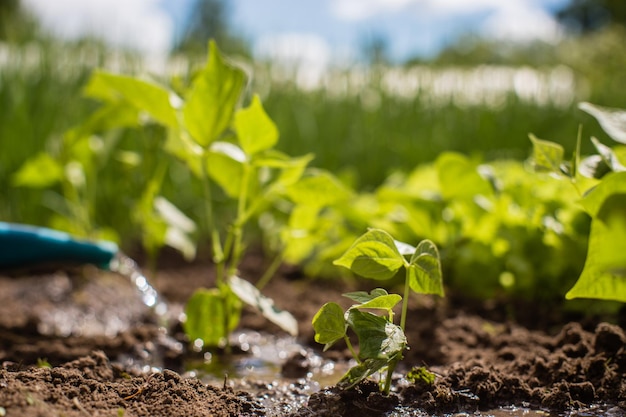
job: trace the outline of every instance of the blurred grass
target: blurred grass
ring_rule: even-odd
[[[468,154],[482,154],[488,159],[506,158],[525,159],[529,152],[528,132],[532,131],[540,136],[555,139],[572,150],[578,126],[572,117],[574,110],[571,105],[564,109],[541,108],[523,103],[514,98],[510,98],[502,110],[497,111],[484,107],[461,108],[452,104],[432,109],[417,101],[406,101],[387,96],[381,98],[380,107],[372,112],[363,107],[358,97],[335,100],[328,97],[322,92],[305,94],[288,90],[269,94],[265,99],[266,108],[279,127],[281,134],[280,148],[293,155],[312,152],[316,155],[315,164],[339,174],[345,172],[357,181],[357,188],[370,189],[380,184],[388,175],[397,170],[407,171],[422,163],[431,162],[443,151],[456,151]]]
[[[259,67],[252,89],[261,91],[265,108],[278,126],[281,136],[278,148],[292,155],[316,154],[313,165],[330,170],[349,181],[359,189],[371,189],[382,183],[389,174],[398,170],[409,171],[419,164],[431,162],[443,151],[456,151],[471,155],[479,155],[488,160],[500,158],[526,159],[530,151],[529,133],[561,143],[570,153],[574,147],[579,124],[584,123],[584,139],[593,134],[603,137],[599,128],[575,108],[577,100],[586,99],[601,104],[619,106],[622,100],[610,74],[619,74],[626,56],[617,40],[623,32],[604,34],[602,39],[582,40],[575,45],[567,43],[559,50],[569,58],[561,60],[574,69],[576,90],[570,103],[562,106],[539,106],[509,93],[497,106],[477,105],[459,105],[451,101],[434,104],[425,96],[407,100],[382,89],[379,82],[387,69],[372,73],[371,82],[352,94],[339,94],[331,89],[302,90],[292,82],[277,83],[269,81],[273,67]],[[81,97],[81,88],[94,68],[103,66],[130,74],[139,73],[139,64],[131,57],[110,56],[103,47],[90,43],[68,45],[50,41],[42,44],[0,45],[0,188],[4,190],[0,204],[0,220],[47,225],[53,212],[51,202],[54,190],[15,188],[11,182],[12,174],[30,157],[41,151],[53,152],[62,133],[82,120],[95,108],[95,103]],[[97,223],[116,228],[124,238],[136,239],[139,233],[130,221],[132,206],[162,156],[163,132],[158,129],[112,132],[122,149],[136,152],[143,156],[139,169],[131,170],[114,160],[106,162],[98,179],[98,212],[93,215]],[[199,186],[174,164],[162,192],[193,218],[199,210]],[[189,62],[178,66],[180,80],[188,77]],[[591,63],[580,51],[590,50]]]

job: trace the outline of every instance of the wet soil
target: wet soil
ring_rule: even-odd
[[[282,373],[272,380],[250,373],[240,381],[225,378],[218,383],[207,384],[183,369],[185,357],[202,357],[202,353],[190,352],[177,322],[170,317],[168,337],[160,318],[138,301],[137,294],[123,277],[89,268],[67,268],[39,271],[20,271],[0,275],[0,416],[197,416],[268,415],[323,416],[435,415],[492,410],[501,406],[516,406],[559,413],[583,409],[590,415],[626,416],[626,334],[619,316],[597,318],[568,315],[544,305],[525,303],[471,302],[452,293],[444,299],[412,295],[406,332],[409,346],[389,396],[381,395],[374,380],[347,391],[315,384],[308,379],[318,364],[313,357],[344,365],[350,356],[342,345],[323,353],[313,340],[311,318],[323,303],[334,300],[347,307],[350,301],[341,297],[342,292],[371,289],[376,283],[365,281],[346,282],[305,280],[296,268],[284,267],[263,292],[274,299],[278,307],[290,311],[299,321],[301,350],[282,361]],[[198,287],[212,283],[212,269],[208,263],[189,265],[164,261],[153,283],[174,310]],[[251,311],[245,311],[240,328],[280,336],[282,331]],[[434,384],[412,383],[402,377],[410,368],[424,366],[436,375]],[[242,266],[241,275],[254,281],[267,263],[262,256],[250,256]],[[267,407],[275,397],[284,403],[279,407]],[[298,394],[298,399],[290,402],[284,398]]]

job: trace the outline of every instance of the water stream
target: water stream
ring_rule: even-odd
[[[110,270],[128,278],[139,292],[143,303],[154,310],[154,312],[159,318],[163,318],[168,312],[168,307],[166,302],[161,299],[156,289],[151,285],[134,260],[120,252],[118,252],[111,261],[109,268]]]

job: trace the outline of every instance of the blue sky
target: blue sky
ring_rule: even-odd
[[[283,0],[233,0],[231,4],[232,22],[239,32],[258,42],[262,38],[303,34],[318,36],[334,49],[340,51],[350,50],[358,52],[365,39],[380,35],[386,39],[391,53],[396,58],[404,58],[413,54],[428,55],[435,53],[444,45],[453,41],[460,35],[469,31],[488,36],[519,39],[538,38],[548,40],[553,39],[553,22],[548,19],[550,10],[567,3],[567,0],[325,0],[294,1]],[[502,28],[526,25],[514,33],[508,33]]]
[[[392,58],[400,60],[416,54],[426,56],[434,53],[461,34],[469,32],[493,38],[521,41],[536,39],[553,42],[559,39],[559,27],[550,15],[549,11],[565,4],[570,0],[273,0],[228,0],[231,22],[236,31],[251,42],[257,55],[291,59],[300,54],[299,59],[308,59],[307,52],[323,60],[352,59],[357,58],[364,39],[379,36],[386,39]],[[71,38],[88,33],[100,36],[113,45],[127,46],[153,54],[162,54],[167,52],[193,0],[22,0],[41,20],[46,27],[61,36]]]

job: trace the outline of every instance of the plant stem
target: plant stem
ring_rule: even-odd
[[[410,294],[410,288],[409,273],[408,266],[405,266],[406,273],[404,295],[402,301],[402,310],[401,314],[400,327],[404,333],[405,327],[408,308],[408,301]]]
[[[224,264],[225,260],[219,236],[219,232],[215,226],[214,214],[212,204],[212,198],[209,179],[206,169],[206,154],[204,154],[200,157],[201,167],[201,180],[203,188],[205,213],[206,219],[206,226],[211,236],[211,240],[212,258],[217,267],[216,278],[216,282],[219,284],[224,281]]]
[[[259,290],[263,289],[272,278],[282,263],[283,259],[283,251],[280,251],[274,258],[272,262],[257,283],[256,286]]]
[[[387,368],[386,377],[385,382],[383,388],[383,394],[388,395],[390,391],[393,373],[399,361],[398,359],[393,359],[389,364]]]
[[[344,339],[346,344],[352,355],[355,360],[360,364],[361,362],[353,346],[350,341],[349,337],[346,335],[344,335]]]
[[[247,162],[243,164],[243,172],[240,191],[238,199],[237,212],[237,217],[229,233],[232,233],[233,242],[232,245],[232,256],[230,262],[229,274],[234,274],[241,259],[243,251],[243,228],[247,220],[247,216],[246,212],[248,195],[248,189],[251,167]]]

